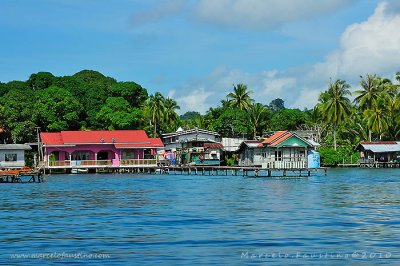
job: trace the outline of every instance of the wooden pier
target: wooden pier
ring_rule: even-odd
[[[368,168],[400,168],[400,163],[398,162],[382,162],[372,161],[370,162],[364,162],[353,164],[338,164],[338,167],[351,167]]]
[[[311,176],[311,173],[322,172],[326,175],[327,173],[327,168],[272,168],[250,167],[246,167],[218,166],[169,166],[167,167],[161,167],[157,168],[156,173],[162,174],[189,175],[201,175],[218,176],[225,175],[249,177],[307,177]]]
[[[36,170],[33,170],[29,168],[21,168],[23,169],[10,170],[0,171],[0,183],[40,183],[45,181],[44,172],[44,171],[40,169]]]
[[[100,173],[121,173],[144,174],[164,174],[187,175],[194,175],[227,176],[229,175],[234,176],[259,177],[307,177],[312,175],[310,174],[321,172],[326,175],[327,173],[327,168],[266,168],[251,166],[228,166],[206,165],[150,165],[146,166],[135,166],[103,167],[85,167],[77,168],[82,171],[76,172],[72,170],[76,168],[65,167],[66,168],[59,167],[56,169],[43,168],[47,173],[54,174],[58,174],[62,173],[71,174]]]

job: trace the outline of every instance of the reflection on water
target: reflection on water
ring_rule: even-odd
[[[0,262],[5,264],[20,263],[24,265],[42,264],[50,261],[38,259],[11,259],[9,254],[63,252],[68,253],[109,254],[109,259],[90,259],[90,264],[130,264],[151,265],[159,263],[174,265],[201,264],[261,264],[267,262],[278,265],[364,264],[379,263],[398,264],[400,236],[399,190],[400,184],[397,169],[333,169],[326,175],[297,179],[247,178],[239,176],[129,175],[59,175],[49,176],[46,183],[34,184],[1,184],[2,198],[0,205],[0,247],[3,251]],[[361,258],[357,255],[335,258],[328,257],[318,258],[241,258],[242,251],[257,254],[304,254],[319,253],[351,254],[360,250],[368,253],[383,252],[390,255],[390,259]],[[74,263],[88,263],[87,259],[76,258],[62,261]]]

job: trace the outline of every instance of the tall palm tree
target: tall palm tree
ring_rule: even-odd
[[[229,99],[230,105],[232,107],[237,108],[241,110],[247,110],[250,106],[254,100],[249,96],[254,92],[247,90],[247,86],[243,84],[236,84],[238,85],[234,85],[234,91],[230,93],[227,95],[227,99]]]
[[[337,127],[339,124],[347,119],[350,113],[351,102],[347,97],[347,95],[351,95],[351,92],[349,90],[350,86],[343,80],[338,79],[334,82],[330,81],[328,88],[326,92],[321,93],[320,98],[322,97],[325,102],[320,105],[324,120],[328,123],[332,124],[333,128],[334,142],[334,149],[337,149],[336,135]]]
[[[372,130],[374,132],[378,134],[380,140],[382,139],[383,131],[388,129],[389,125],[388,116],[387,118],[386,112],[387,107],[385,101],[381,98],[374,107],[366,112],[368,125]]]
[[[398,94],[397,94],[393,97],[385,104],[386,108],[386,116],[388,123],[388,136],[392,139],[396,139],[400,133],[400,114],[399,110],[400,106],[400,95]]]
[[[157,123],[158,123],[164,119],[164,105],[165,99],[164,97],[161,93],[157,92],[153,95],[150,95],[147,101],[147,108],[149,109],[151,122],[153,123],[154,127],[154,137],[156,137],[157,133]]]
[[[361,84],[362,89],[354,92],[354,94],[359,95],[353,100],[360,108],[360,109],[366,116],[375,110],[377,103],[380,99],[384,99],[386,101],[390,101],[390,99],[396,95],[396,88],[392,84],[390,80],[381,78],[371,74],[367,74],[365,78],[361,76],[360,86]],[[370,142],[372,138],[372,128],[368,128],[369,133],[368,136]]]
[[[252,126],[253,135],[253,139],[256,139],[257,129],[257,128],[262,120],[264,119],[267,113],[267,108],[265,108],[265,106],[260,103],[256,103],[256,104],[251,105],[249,109],[248,108],[249,119],[250,117],[250,122]]]
[[[163,111],[164,113],[163,118],[163,122],[167,124],[167,125],[171,125],[173,123],[177,122],[179,118],[177,112],[176,114],[176,110],[180,109],[180,107],[175,100],[169,97],[168,97],[164,99],[163,106],[164,110]]]

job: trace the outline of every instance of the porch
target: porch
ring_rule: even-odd
[[[51,161],[43,162],[43,164],[46,168],[53,169],[58,169],[81,168],[109,168],[116,167],[114,168],[123,167],[146,167],[157,166],[157,159],[123,159],[119,160],[115,159],[110,160],[65,160]]]

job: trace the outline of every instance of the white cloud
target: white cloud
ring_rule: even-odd
[[[204,114],[209,107],[210,106],[208,101],[209,97],[213,95],[213,92],[207,91],[203,88],[202,88],[191,90],[190,93],[180,94],[175,92],[171,95],[174,95],[176,100],[180,106],[181,110],[181,113],[185,113],[187,111],[195,110]]]
[[[254,92],[253,97],[256,101],[266,104],[276,98],[283,98],[287,107],[304,108],[312,108],[317,102],[319,93],[327,88],[328,79],[345,79],[349,84],[354,84],[353,89],[354,91],[359,81],[359,75],[364,75],[368,73],[373,73],[390,78],[395,72],[400,70],[400,32],[398,28],[400,24],[400,10],[396,14],[387,2],[381,2],[377,7],[374,12],[366,21],[348,26],[342,35],[340,48],[327,55],[325,61],[309,66],[301,66],[283,71],[272,70],[253,73],[246,72],[239,70],[230,70],[224,67],[219,67],[203,78],[192,81],[187,85],[176,90],[187,96],[178,99],[178,103],[183,106],[182,111],[195,110],[203,112],[209,107],[218,105],[233,88],[233,84],[242,83],[247,84],[249,89]],[[201,90],[196,89],[192,92],[192,88],[202,88]]]
[[[312,17],[331,13],[337,9],[354,2],[349,0],[317,0],[319,1],[311,0],[241,0],[199,0],[195,6],[195,13],[199,19],[211,23],[215,23],[224,26],[238,27],[243,29],[258,30],[271,29],[286,23],[303,20]]]

